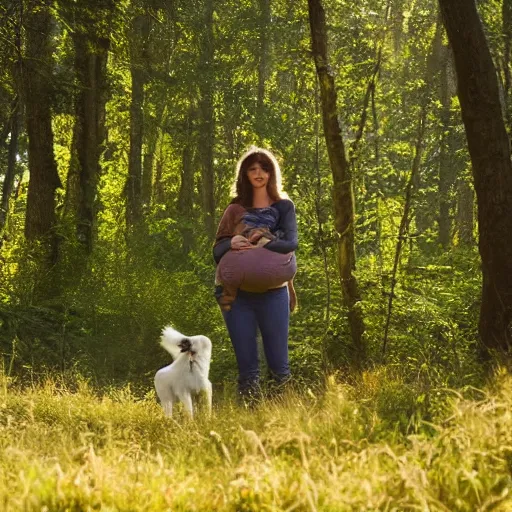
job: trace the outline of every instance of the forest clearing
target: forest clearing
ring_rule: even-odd
[[[164,417],[152,394],[137,399],[129,389],[112,389],[98,396],[85,381],[74,382],[74,391],[64,388],[61,382],[49,378],[43,385],[23,391],[11,391],[5,378],[0,389],[0,503],[4,512],[33,511],[218,511],[384,511],[508,511],[512,507],[510,467],[512,456],[512,379],[501,370],[486,391],[468,390],[473,399],[464,398],[459,392],[446,389],[436,390],[438,411],[432,421],[422,421],[419,404],[411,403],[406,386],[395,376],[377,372],[363,374],[359,383],[349,387],[330,377],[321,395],[310,390],[292,393],[278,403],[267,403],[249,413],[224,397],[216,404],[212,418],[201,417],[195,422],[183,417],[171,420]]]
[[[0,8],[0,511],[59,511],[441,511],[512,511],[512,158],[512,0],[171,0],[2,0]],[[155,373],[173,362],[157,341],[166,325],[179,332],[169,353],[185,362],[180,373],[213,397],[212,417],[201,411],[193,420],[178,406],[170,419],[181,380],[162,371],[156,387]],[[228,282],[243,254],[252,254],[251,266],[237,268],[241,281]],[[189,339],[203,337],[203,359]]]

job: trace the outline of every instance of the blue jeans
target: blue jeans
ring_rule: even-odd
[[[230,311],[222,312],[235,353],[239,372],[238,384],[240,393],[246,395],[257,390],[259,382],[259,367],[257,343],[257,330],[260,329],[267,364],[273,378],[278,382],[283,382],[289,379],[290,373],[288,357],[289,298],[287,286],[260,293],[255,293],[239,290]]]

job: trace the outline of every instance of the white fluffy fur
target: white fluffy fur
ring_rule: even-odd
[[[157,371],[154,380],[156,391],[166,415],[172,417],[173,404],[178,401],[182,402],[186,411],[193,417],[193,403],[192,396],[202,391],[206,392],[209,413],[212,405],[212,385],[208,378],[212,346],[210,339],[202,335],[190,336],[185,336],[169,326],[162,331],[161,344],[172,356],[175,362]],[[190,342],[189,351],[181,352],[184,339]]]

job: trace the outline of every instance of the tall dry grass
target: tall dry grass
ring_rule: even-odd
[[[306,390],[291,392],[279,403],[267,403],[251,411],[236,406],[229,398],[217,400],[213,417],[190,421],[179,415],[173,420],[164,418],[153,394],[136,399],[128,388],[98,393],[83,381],[69,390],[57,379],[49,379],[46,384],[19,392],[4,377],[0,382],[0,509],[6,512],[31,511],[330,511],[512,511],[512,377],[501,373],[479,399],[467,400],[457,392],[447,391],[446,411],[432,424],[417,419],[413,435],[398,431],[382,413],[377,390],[389,386],[385,373],[370,375],[355,386],[342,385],[331,377],[323,393]],[[393,395],[388,396],[388,408],[393,409]],[[392,388],[400,394],[400,384]]]

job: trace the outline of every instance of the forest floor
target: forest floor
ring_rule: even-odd
[[[79,379],[67,386],[58,377],[22,390],[6,377],[0,377],[0,509],[5,512],[30,511],[322,511],[512,511],[512,378],[504,372],[498,374],[485,390],[473,390],[470,398],[455,390],[437,390],[442,399],[428,422],[414,411],[405,420],[386,418],[374,392],[386,376],[377,372],[363,375],[360,384],[348,385],[331,376],[321,391],[306,389],[292,391],[280,401],[266,402],[252,411],[236,405],[230,397],[217,397],[212,418],[201,415],[193,422],[178,411],[174,419],[165,418],[152,392],[138,398],[128,388],[97,390]],[[392,396],[400,395],[401,386],[394,386],[396,393],[388,398],[390,408],[401,406]]]

